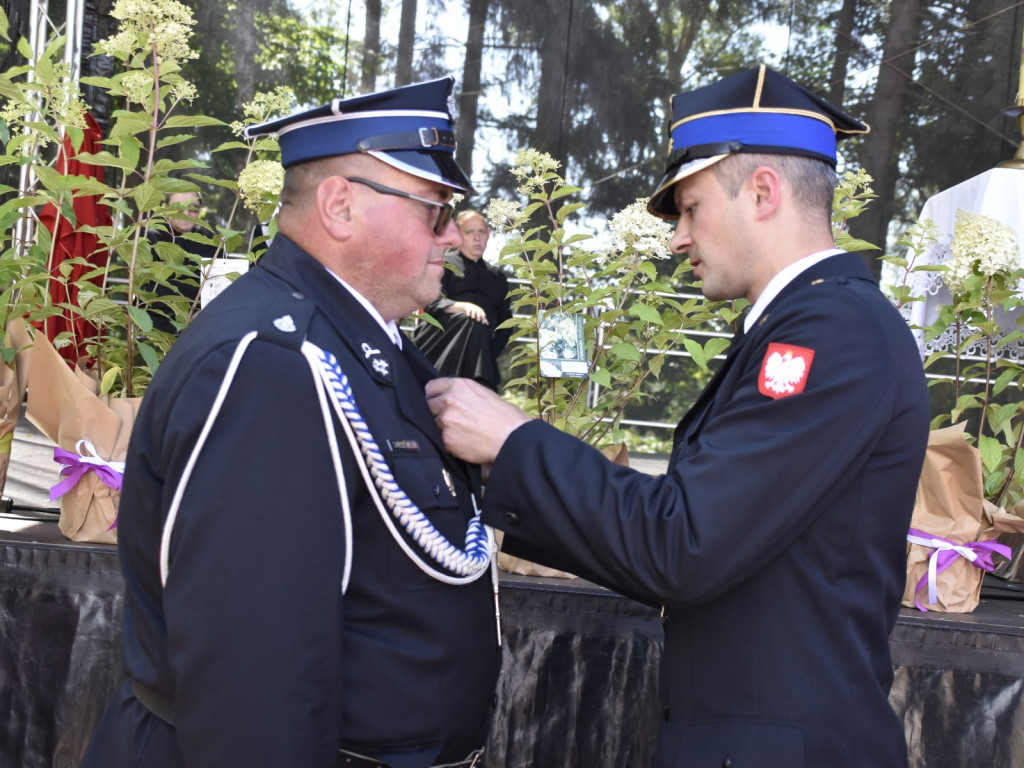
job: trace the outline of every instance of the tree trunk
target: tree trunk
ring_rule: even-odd
[[[417,4],[416,0],[402,0],[396,68],[396,87],[411,83],[413,79],[413,58],[414,50]]]
[[[467,38],[457,130],[457,140],[456,161],[471,180],[473,173],[473,154],[475,146],[475,135],[478,123],[478,105],[482,87],[481,79],[483,42],[489,4],[489,0],[469,0],[469,24]]]
[[[854,48],[855,44],[853,37],[857,7],[857,0],[843,0],[838,20],[835,37],[835,56],[830,74],[828,99],[832,104],[841,107],[845,96],[845,83],[848,71],[848,64],[851,52]]]
[[[362,67],[359,88],[361,93],[370,93],[376,90],[376,79],[380,69],[380,32],[382,12],[382,0],[366,0],[362,63]]]
[[[236,30],[234,46],[235,73],[238,87],[236,97],[237,114],[242,114],[242,105],[251,101],[255,95],[256,69],[256,38],[255,19],[257,0],[242,0],[238,3],[235,16]]]
[[[851,222],[851,231],[857,237],[877,245],[882,250],[865,252],[865,257],[876,276],[880,274],[881,264],[877,257],[886,250],[888,224],[892,215],[895,188],[898,175],[899,146],[897,139],[899,123],[909,84],[912,80],[915,61],[916,38],[921,22],[920,10],[921,0],[893,0],[890,7],[890,15],[876,87],[867,118],[871,131],[866,138],[862,157],[865,169],[873,178],[872,188],[878,196],[867,208],[865,212]]]
[[[565,165],[568,153],[566,143],[567,121],[571,119],[566,103],[568,80],[567,66],[571,40],[572,15],[574,0],[554,0],[547,5],[548,23],[541,44],[541,72],[538,92],[536,130],[533,144],[539,150],[548,153],[562,164],[561,173],[566,174]]]
[[[658,8],[665,36],[664,41],[668,87],[664,97],[664,110],[670,126],[672,120],[671,97],[682,90],[682,68],[707,14],[708,3],[699,1],[680,5],[674,0],[658,0]],[[659,151],[663,151],[668,141],[665,135],[666,143],[659,147]]]

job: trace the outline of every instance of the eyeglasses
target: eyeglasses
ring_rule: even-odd
[[[356,177],[348,177],[348,181],[365,185],[380,194],[389,195],[405,198],[432,207],[438,208],[438,215],[433,227],[434,235],[441,235],[451,220],[454,208],[449,204],[414,195],[400,190],[395,189],[373,181]]]

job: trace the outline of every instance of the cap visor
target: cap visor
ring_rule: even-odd
[[[673,187],[679,181],[709,167],[727,157],[727,153],[708,157],[691,160],[669,170],[658,186],[648,203],[648,211],[653,215],[665,219],[674,219],[679,217],[679,211],[675,199]]]
[[[477,194],[467,177],[455,160],[453,154],[443,151],[426,151],[412,150],[410,151],[372,151],[368,153],[391,166],[421,178],[428,179],[468,194]]]

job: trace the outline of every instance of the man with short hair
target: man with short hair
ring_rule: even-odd
[[[154,248],[156,260],[167,260],[160,244],[173,244],[179,246],[188,256],[182,266],[197,277],[184,277],[180,274],[174,274],[165,281],[145,286],[161,298],[174,297],[180,301],[176,308],[163,301],[156,300],[149,307],[154,328],[167,333],[177,334],[182,320],[198,311],[199,281],[198,277],[205,261],[215,257],[217,250],[214,246],[181,237],[195,230],[202,212],[202,196],[198,190],[169,194],[167,200],[168,214],[159,227],[151,227],[147,237]]]
[[[403,343],[396,321],[438,295],[445,250],[458,243],[449,200],[472,186],[454,160],[454,136],[447,106],[453,82],[448,78],[333,103],[250,129],[251,135],[278,134],[286,173],[277,236],[261,261],[211,302],[173,347],[147,390],[132,435],[120,504],[118,535],[126,586],[124,640],[128,680],[101,721],[84,762],[85,767],[411,768],[480,766],[500,657],[492,584],[493,537],[478,519],[479,469],[447,455],[422,392],[434,369],[410,343]]]
[[[410,337],[442,375],[472,378],[494,390],[499,390],[500,376],[497,359],[508,343],[512,329],[499,327],[512,316],[507,277],[500,267],[489,264],[483,257],[490,235],[490,229],[484,216],[475,210],[464,210],[455,218],[462,244],[446,254],[446,263],[450,265],[442,278],[442,295],[425,307],[425,311],[441,323],[442,329],[422,320]]]
[[[439,379],[427,384],[428,397],[450,451],[468,460],[491,464],[483,519],[506,531],[503,547],[511,554],[572,572],[664,610],[663,705],[655,768],[903,768],[908,763],[903,728],[887,701],[893,671],[888,643],[905,584],[906,537],[928,436],[929,408],[921,361],[910,330],[880,291],[860,256],[835,249],[830,223],[837,137],[867,131],[867,127],[764,65],[674,98],[669,165],[648,206],[654,214],[677,220],[672,250],[687,254],[707,298],[748,298],[752,305],[723,365],[677,428],[667,474],[656,477],[608,462],[601,453],[462,379]]]

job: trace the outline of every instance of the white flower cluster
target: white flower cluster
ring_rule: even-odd
[[[280,86],[271,92],[257,92],[252,100],[242,105],[245,121],[236,121],[231,124],[231,131],[240,138],[244,137],[244,131],[249,125],[261,123],[276,115],[288,115],[295,105],[295,96],[293,90],[286,86]],[[264,136],[258,143],[260,149],[269,150],[277,150],[277,139],[273,136]]]
[[[120,21],[118,33],[95,44],[97,52],[106,53],[126,61],[137,54],[148,54],[154,52],[159,62],[179,64],[184,61],[198,57],[198,53],[192,50],[188,43],[195,21],[191,10],[175,0],[117,0],[110,15]]]
[[[77,81],[73,80],[68,65],[61,63],[55,63],[50,78],[45,85],[34,85],[33,90],[42,92],[45,102],[42,106],[27,98],[16,99],[12,98],[0,101],[0,119],[10,128],[40,119],[35,113],[40,110],[57,125],[86,129],[85,113],[86,106],[82,98]],[[50,142],[46,135],[40,132],[34,132],[40,147]]]
[[[549,154],[533,149],[520,149],[514,158],[511,172],[523,190],[536,189],[541,189],[551,180],[544,178],[548,174],[555,173],[561,164]],[[564,182],[560,178],[555,182],[556,186],[561,186]]]
[[[516,202],[492,198],[483,211],[493,229],[501,232],[517,229],[522,220],[523,214],[520,204]]]
[[[258,160],[251,163],[240,172],[238,180],[238,188],[244,204],[251,211],[258,212],[261,204],[267,202],[270,197],[279,195],[283,187],[284,179],[284,170],[280,162],[268,160]]]
[[[951,257],[945,263],[946,270],[943,274],[943,280],[953,295],[963,293],[967,279],[973,275],[992,277],[1011,274],[1021,263],[1020,249],[1014,230],[996,219],[982,214],[971,213],[961,209],[957,211],[951,248]]]
[[[604,257],[631,251],[645,258],[666,259],[671,256],[669,245],[673,232],[672,226],[665,221],[650,214],[647,207],[648,198],[640,198],[613,216],[609,222],[608,226],[611,237],[605,246],[597,250],[597,255]]]

